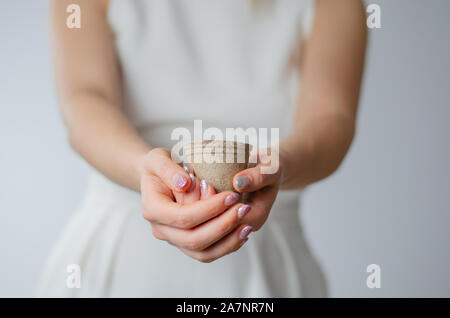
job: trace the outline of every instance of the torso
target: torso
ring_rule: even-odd
[[[302,26],[312,1],[280,0],[271,2],[268,10],[253,8],[250,1],[233,0],[185,1],[132,0],[126,1],[110,0],[108,18],[116,39],[116,46],[122,69],[126,111],[130,119],[144,137],[154,146],[171,146],[170,133],[174,127],[191,127],[195,119],[202,119],[205,127],[279,128],[281,138],[289,133],[298,91],[297,69],[291,64],[293,54],[301,44]]]

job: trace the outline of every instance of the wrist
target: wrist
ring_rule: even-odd
[[[289,183],[289,179],[290,173],[289,174],[290,166],[290,159],[289,161],[290,156],[288,151],[281,145],[280,144],[279,155],[279,165],[280,183],[280,187],[284,187],[284,185]]]
[[[140,193],[140,182],[143,174],[145,174],[148,170],[148,162],[147,157],[150,150],[149,148],[148,150],[142,151],[142,153],[137,154],[134,159],[132,163],[133,168],[136,179],[137,188],[136,188]]]
[[[305,172],[308,171],[312,157],[312,141],[299,138],[299,136],[294,134],[284,140],[280,145],[280,166],[282,169],[282,173],[280,186],[285,189],[294,189],[302,187],[306,185]]]

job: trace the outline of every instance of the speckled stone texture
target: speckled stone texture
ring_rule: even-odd
[[[248,167],[249,156],[251,149],[251,145],[244,143],[229,141],[203,140],[203,141],[184,143],[184,155],[186,164],[194,171],[196,176],[201,180],[202,179],[213,186],[217,193],[229,190],[234,192],[233,181],[234,175]]]

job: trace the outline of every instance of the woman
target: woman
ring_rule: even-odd
[[[56,77],[61,107],[71,146],[98,171],[92,173],[85,200],[68,225],[48,262],[39,291],[40,296],[69,296],[218,297],[301,297],[326,296],[324,278],[304,239],[297,215],[299,189],[324,178],[335,171],[344,157],[352,141],[364,60],[366,36],[364,10],[361,1],[257,0],[198,0],[194,1],[144,0],[58,0],[52,2],[51,21]],[[261,174],[261,165],[245,170],[234,177],[235,191],[253,193],[249,204],[237,203],[236,195],[229,191],[216,194],[211,186],[194,177],[171,159],[171,131],[178,126],[191,127],[195,119],[202,119],[205,127],[280,128],[279,170],[272,174]],[[66,7],[73,2],[81,7],[81,29],[66,28]],[[72,264],[79,266],[80,288],[69,288],[67,267]]]

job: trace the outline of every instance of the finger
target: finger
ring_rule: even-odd
[[[150,172],[159,177],[172,191],[177,192],[183,192],[189,189],[191,184],[191,180],[188,173],[179,165],[174,162],[171,157],[169,150],[162,148],[156,148],[158,149],[153,149],[149,157],[149,162],[148,164]]]
[[[191,180],[191,184],[189,188],[189,189],[184,192],[174,192],[175,201],[178,203],[183,204],[191,203],[196,201],[200,199],[200,180],[194,176],[194,175],[191,171],[189,174]]]
[[[269,186],[264,188],[253,193],[249,200],[249,201],[252,205],[253,206],[258,209],[263,207],[272,206],[276,198],[278,191],[277,187],[273,186]]]
[[[203,199],[205,199],[215,194],[216,194],[216,192],[212,186],[213,185],[208,184],[205,180],[201,180],[200,183],[200,190],[201,194],[200,198]]]
[[[177,246],[193,250],[203,250],[210,246],[232,231],[239,225],[241,220],[251,211],[251,205],[237,204],[232,208],[207,222],[204,223],[192,229],[185,230],[163,225],[158,226],[160,235],[166,240]]]
[[[226,255],[234,252],[241,248],[248,239],[249,234],[252,232],[253,228],[250,226],[245,225],[241,225],[222,239],[215,244],[206,249],[202,251],[195,251],[183,248],[180,248],[185,254],[204,263],[208,263]]]
[[[185,229],[192,228],[216,216],[224,211],[234,204],[240,198],[237,193],[230,191],[225,191],[214,195],[206,199],[193,202],[186,204],[180,204],[172,201],[174,200],[166,194],[160,191],[154,191],[150,188],[147,195],[142,197],[143,216],[149,221]]]
[[[272,207],[277,195],[278,191],[277,187],[269,186],[255,192],[253,192],[248,202],[252,207],[252,213],[244,217],[245,218],[241,221],[252,226],[254,231],[259,230],[266,220]]]
[[[261,167],[263,167],[259,164],[255,167],[246,169],[236,174],[233,179],[233,185],[235,189],[239,192],[253,192],[275,183],[279,180],[277,174],[265,174],[261,172]]]

